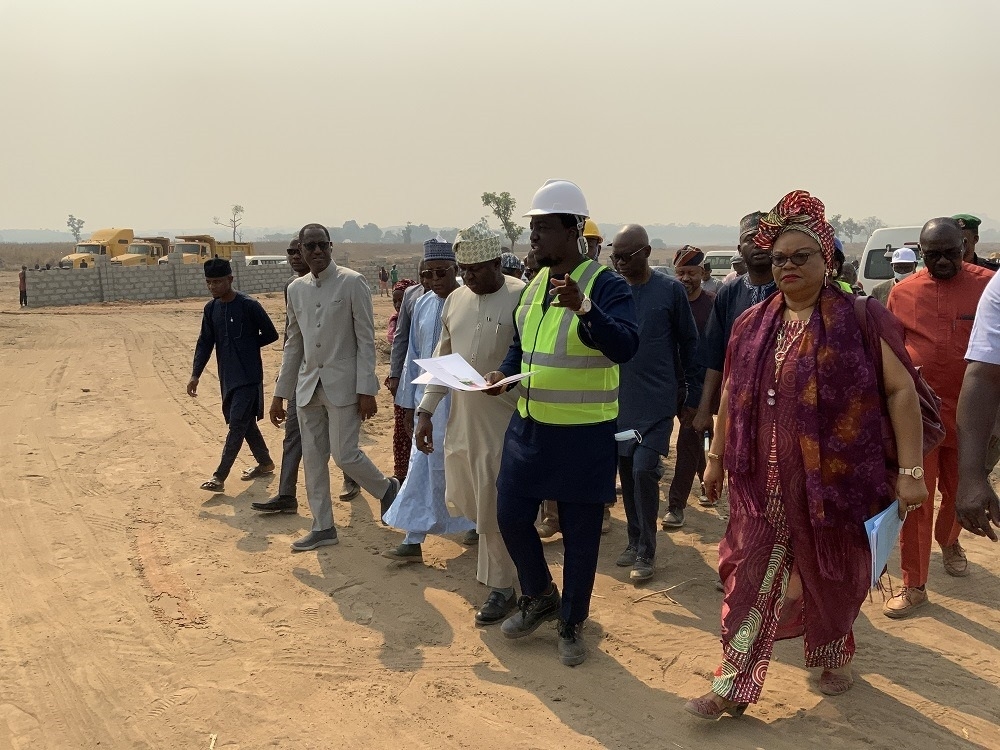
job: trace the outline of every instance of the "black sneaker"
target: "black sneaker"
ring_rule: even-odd
[[[295,497],[286,495],[277,495],[264,502],[255,502],[251,503],[251,508],[258,511],[269,513],[297,513],[297,509],[298,505]]]
[[[637,557],[637,551],[636,547],[629,545],[619,556],[616,561],[616,566],[621,567],[630,567],[635,564]]]
[[[396,547],[380,554],[384,557],[404,563],[423,563],[421,544],[417,543],[413,544],[401,543]]]
[[[652,558],[637,557],[630,574],[630,579],[634,582],[642,582],[648,580],[654,576],[654,566]]]
[[[558,619],[561,601],[557,587],[552,583],[550,593],[537,597],[521,596],[517,604],[519,611],[504,621],[501,627],[503,635],[512,639],[520,638],[531,634],[544,622]]]
[[[559,640],[558,649],[561,662],[567,666],[575,666],[581,664],[586,659],[587,651],[581,636],[582,623],[571,625],[560,619],[558,626]]]
[[[304,537],[292,543],[292,551],[297,552],[310,551],[318,548],[322,546],[338,545],[337,529],[333,527],[326,530],[312,531]]]

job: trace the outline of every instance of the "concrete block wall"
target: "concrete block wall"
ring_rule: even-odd
[[[202,264],[184,265],[180,254],[170,255],[170,263],[158,266],[120,267],[109,263],[106,257],[98,257],[96,268],[40,271],[29,270],[27,279],[29,307],[77,305],[124,300],[146,300],[209,297]],[[281,291],[292,272],[288,265],[277,265],[248,267],[240,253],[233,259],[234,285],[240,290],[252,295]]]
[[[282,291],[285,283],[295,274],[289,265],[271,265],[247,266],[242,253],[235,253],[232,262],[234,274],[234,284],[239,291],[252,295],[278,291]],[[204,278],[201,282],[204,286]]]
[[[75,305],[92,303],[101,299],[101,288],[99,271],[96,267],[85,269],[54,269],[46,271],[35,271],[31,269],[27,270],[26,282],[29,307]]]
[[[103,301],[122,300],[139,300],[172,299],[177,297],[174,281],[174,270],[169,265],[124,267],[109,264],[106,269],[98,268],[102,275],[103,293]]]

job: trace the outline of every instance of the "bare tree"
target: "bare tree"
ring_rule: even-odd
[[[836,235],[841,235],[843,232],[843,220],[841,214],[837,214],[827,218],[828,223],[832,226]]]
[[[81,230],[86,221],[76,218],[74,215],[70,214],[67,221],[67,225],[74,237],[76,242],[80,242],[82,232]]]
[[[237,233],[238,227],[242,224],[244,211],[243,206],[235,204],[231,206],[231,218],[224,221],[220,220],[218,216],[213,217],[213,223],[217,225],[226,227],[231,229],[233,234],[233,243],[237,242]],[[242,239],[242,233],[239,238]]]
[[[504,232],[510,241],[512,251],[517,241],[526,229],[512,221],[513,212],[516,207],[516,200],[506,191],[498,194],[487,192],[482,195],[483,205],[491,209],[503,226]]]
[[[852,218],[844,219],[842,226],[842,232],[847,237],[849,242],[853,242],[855,237],[864,231],[864,227],[860,225],[857,221]]]
[[[858,223],[863,229],[864,232],[869,236],[877,229],[885,227],[886,225],[882,220],[875,216],[869,216]]]

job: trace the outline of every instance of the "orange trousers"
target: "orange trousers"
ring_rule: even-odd
[[[955,508],[958,484],[958,450],[954,447],[941,446],[925,456],[923,465],[928,498],[918,509],[907,514],[900,537],[901,564],[903,575],[903,584],[907,587],[920,587],[927,583],[929,570],[932,538],[942,547],[954,544],[958,539],[962,528],[957,519]],[[936,521],[934,517],[934,500],[936,491],[940,491],[942,498]]]

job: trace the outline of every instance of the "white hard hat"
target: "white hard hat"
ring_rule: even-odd
[[[530,209],[524,216],[531,216],[551,214],[570,214],[589,218],[589,212],[585,198],[581,189],[575,183],[565,180],[548,180],[535,194],[532,200]]]
[[[917,263],[916,253],[911,248],[901,248],[893,251],[891,261],[892,264],[901,263]]]

